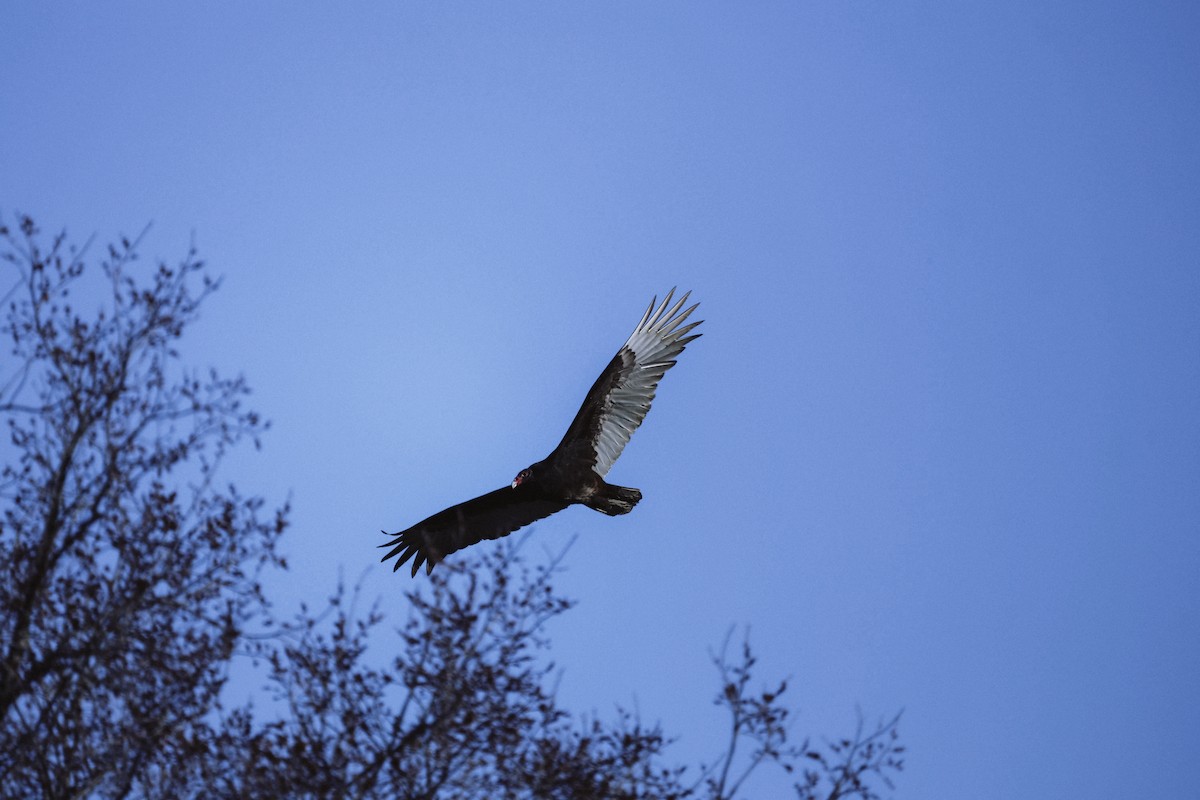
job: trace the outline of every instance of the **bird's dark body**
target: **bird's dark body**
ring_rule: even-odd
[[[681,325],[696,305],[679,313],[687,294],[668,310],[674,289],[656,310],[654,300],[631,336],[598,377],[559,445],[544,459],[521,471],[511,485],[449,508],[391,536],[396,538],[382,546],[391,548],[383,560],[397,556],[396,569],[411,558],[413,576],[424,562],[428,571],[446,555],[481,540],[498,538],[574,504],[581,504],[611,516],[631,512],[642,496],[640,490],[608,483],[603,478],[648,411],[659,380],[688,342],[700,335],[685,336],[700,322]]]
[[[529,483],[546,499],[564,502],[568,505],[581,504],[610,515],[628,513],[641,497],[640,490],[608,484],[590,466],[576,458],[561,455],[557,450],[545,459],[527,468],[530,475],[518,490]],[[636,497],[629,506],[622,510],[612,501],[630,497],[628,493],[635,493]]]

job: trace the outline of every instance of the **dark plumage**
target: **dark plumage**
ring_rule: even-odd
[[[425,563],[427,573],[447,555],[482,540],[499,538],[578,502],[608,515],[628,514],[642,497],[640,490],[606,483],[604,477],[648,412],[659,382],[688,343],[701,335],[688,333],[701,322],[683,324],[698,304],[681,310],[690,292],[671,305],[674,288],[659,306],[653,301],[633,332],[595,382],[562,440],[548,457],[520,471],[509,487],[501,488],[444,510],[403,531],[388,535],[395,538],[381,546],[391,548],[382,560],[397,557],[394,570],[412,558],[412,576]]]

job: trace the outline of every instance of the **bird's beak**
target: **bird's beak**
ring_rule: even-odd
[[[512,489],[516,489],[520,484],[521,483],[520,478],[515,478],[512,483],[511,486]]]

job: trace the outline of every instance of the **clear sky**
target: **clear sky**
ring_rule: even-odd
[[[294,526],[285,540],[293,572],[272,589],[282,604],[319,598],[378,559],[379,528],[400,529],[449,504],[500,486],[555,445],[595,376],[629,333],[653,293],[691,287],[707,321],[609,478],[646,492],[634,514],[614,520],[577,507],[537,525],[530,553],[578,537],[559,585],[580,604],[552,630],[565,705],[605,715],[620,701],[677,733],[680,760],[716,755],[725,724],[709,701],[718,686],[706,655],[732,625],[750,625],[764,680],[792,674],[799,732],[837,734],[852,727],[856,703],[872,718],[905,708],[902,733],[911,753],[897,797],[1198,797],[1195,734],[1200,692],[1200,6],[1186,2],[749,2],[745,3],[7,3],[0,26],[0,214],[27,213],[82,240],[150,229],[143,255],[178,259],[192,238],[225,283],[185,345],[189,360],[247,374],[273,427],[262,453],[245,452],[227,466],[243,490],[295,500]],[[365,584],[401,616],[406,576],[375,567]],[[781,796],[779,780],[765,776],[751,788],[760,797]]]

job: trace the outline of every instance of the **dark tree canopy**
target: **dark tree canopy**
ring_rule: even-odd
[[[288,513],[220,482],[216,468],[227,449],[245,440],[256,443],[266,424],[243,404],[248,390],[242,379],[189,371],[181,364],[175,345],[216,286],[192,252],[177,265],[146,268],[136,262],[136,242],[123,240],[100,255],[98,275],[62,235],[46,239],[27,218],[0,228],[5,354],[0,364],[0,411],[9,431],[0,477],[0,556],[9,567],[0,583],[0,797],[93,798],[734,798],[749,773],[771,763],[791,774],[798,799],[875,798],[901,766],[895,718],[819,746],[791,739],[784,683],[759,692],[751,681],[754,658],[748,646],[715,657],[720,684],[715,701],[729,712],[729,729],[715,735],[713,763],[689,769],[670,761],[666,734],[622,710],[609,723],[561,709],[551,688],[547,625],[572,606],[552,588],[555,563],[529,567],[510,540],[452,564],[387,606],[408,609],[401,628],[388,629],[377,604],[360,611],[356,593],[337,586],[330,597],[283,619],[270,607],[260,579],[287,567],[278,553]],[[263,685],[256,705],[230,705],[222,693],[235,658],[257,664]]]
[[[192,252],[177,266],[160,265],[139,282],[134,243],[124,239],[102,256],[105,308],[96,313],[97,297],[76,297],[85,269],[83,258],[58,235],[45,244],[27,218],[16,231],[4,228],[4,320],[1,329],[9,350],[0,364],[0,411],[6,419],[10,443],[0,475],[0,559],[6,566],[0,589],[0,784],[6,796],[121,796],[148,770],[166,769],[207,734],[203,716],[212,709],[243,626],[265,607],[257,577],[261,568],[277,562],[274,547],[284,527],[283,512],[264,513],[262,499],[242,496],[233,486],[216,486],[214,468],[227,448],[263,430],[259,417],[242,406],[247,389],[242,379],[184,372],[177,363],[176,342],[215,287]]]
[[[690,770],[667,758],[670,740],[659,725],[647,726],[628,710],[618,709],[612,722],[574,715],[560,707],[548,686],[555,667],[541,656],[548,648],[547,623],[569,612],[573,604],[553,589],[556,561],[532,567],[520,556],[520,541],[484,551],[432,574],[429,585],[407,591],[409,614],[391,663],[374,663],[368,654],[368,640],[377,641],[383,621],[377,605],[361,616],[353,614],[353,597],[340,586],[329,625],[318,629],[310,616],[299,619],[288,645],[269,654],[275,696],[287,704],[287,713],[255,735],[248,726],[234,741],[252,741],[252,748],[240,751],[220,773],[227,789],[253,797],[294,796],[312,789],[317,796],[540,799],[623,798],[630,800],[727,799],[736,797],[744,779],[761,766],[771,763],[794,775],[797,799],[873,798],[901,765],[895,718],[865,730],[861,723],[854,736],[819,745],[790,739],[791,714],[781,701],[786,682],[762,690],[753,685],[754,656],[748,644],[713,656],[721,686],[713,701],[728,712],[729,727],[712,738],[720,757]]]

